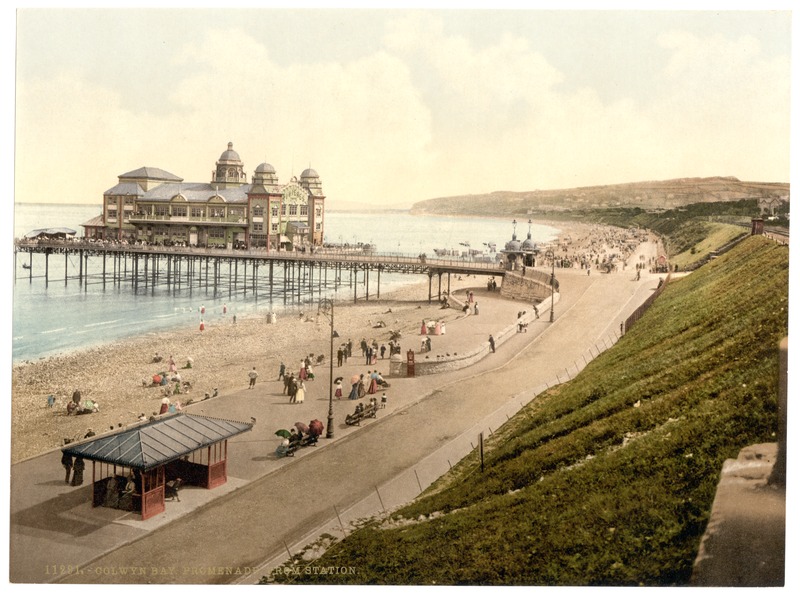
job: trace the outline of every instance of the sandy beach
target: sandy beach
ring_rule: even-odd
[[[203,333],[196,328],[153,333],[67,354],[15,365],[12,371],[12,463],[59,447],[65,439],[82,438],[90,428],[97,433],[135,423],[141,414],[148,416],[159,411],[166,386],[150,386],[154,374],[168,370],[168,357],[173,356],[183,383],[188,381],[191,387],[168,399],[185,405],[200,400],[217,388],[220,394],[249,387],[248,373],[255,366],[261,380],[277,380],[281,360],[289,371],[297,372],[301,360],[309,354],[325,355],[325,362],[316,369],[325,372],[330,351],[330,321],[307,306],[281,316],[276,323],[268,323],[267,314],[234,320],[230,317],[207,321]],[[360,356],[359,342],[363,338],[384,343],[389,341],[390,330],[400,330],[406,338],[418,331],[421,307],[427,307],[427,282],[418,282],[382,295],[381,300],[335,305],[335,328],[340,337],[335,344],[353,339],[355,355]],[[81,391],[81,401],[95,401],[99,406],[99,412],[82,415],[67,415],[66,408],[75,390]],[[52,394],[56,399],[52,408],[48,407],[47,398]],[[162,363],[154,363],[153,357],[157,353],[163,357]],[[387,327],[374,327],[381,319]],[[184,368],[191,357],[193,368]]]
[[[316,370],[324,372],[330,350],[330,322],[307,305],[279,317],[277,323],[269,323],[266,314],[233,320],[230,316],[208,321],[205,331],[183,329],[149,334],[84,350],[12,366],[12,463],[58,448],[67,439],[80,439],[91,429],[98,434],[137,422],[141,415],[148,417],[158,412],[165,396],[165,386],[150,386],[154,374],[168,370],[169,356],[173,357],[182,381],[190,384],[189,388],[169,398],[170,402],[188,405],[218,390],[220,395],[248,387],[248,374],[254,366],[261,381],[277,380],[280,363],[284,362],[288,371],[297,372],[301,360],[309,354],[326,357]],[[334,348],[351,338],[354,345],[353,356],[360,356],[359,344],[362,338],[387,344],[391,330],[400,330],[404,349],[418,333],[420,315],[429,311],[427,279],[423,278],[368,302],[340,304],[335,307],[335,328],[340,337]],[[603,247],[601,240],[612,228],[570,223],[547,223],[561,230],[559,244],[574,255],[592,248]],[[81,391],[81,401],[95,401],[100,412],[82,415],[67,415],[66,407],[76,389]],[[454,282],[454,287],[485,286],[486,280],[480,277]],[[154,353],[163,356],[163,362],[153,363]],[[49,408],[47,398],[55,395],[55,403]],[[379,321],[384,321],[386,327],[375,327]],[[184,368],[191,358],[193,368]]]

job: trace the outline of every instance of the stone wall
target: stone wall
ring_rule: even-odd
[[[491,353],[488,339],[476,348],[467,351],[462,354],[454,354],[450,356],[425,358],[423,353],[415,352],[415,377],[463,369],[472,365]],[[498,333],[494,336],[496,349],[515,335],[519,334],[519,325],[527,326],[537,318],[533,310],[528,310],[521,318]],[[407,377],[406,351],[392,356],[390,362],[390,375],[394,377]],[[549,320],[550,300],[550,293],[548,287],[548,297],[537,306],[541,320]],[[556,304],[559,299],[559,294],[555,293],[553,299]]]
[[[531,277],[512,272],[506,272],[503,277],[502,285],[500,291],[502,296],[508,298],[515,300],[521,300],[533,303],[537,303],[550,298],[551,294],[551,289],[549,285],[541,281],[542,277]],[[547,274],[546,281],[549,281],[551,275]],[[538,271],[536,275],[542,275]]]

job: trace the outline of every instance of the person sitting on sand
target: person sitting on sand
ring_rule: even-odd
[[[71,415],[76,414],[79,407],[77,403],[76,403],[74,399],[71,399],[67,405],[66,410],[68,416]]]
[[[75,414],[80,415],[100,412],[99,404],[97,402],[89,400],[84,403],[82,407],[79,407]]]

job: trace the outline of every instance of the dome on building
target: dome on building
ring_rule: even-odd
[[[301,178],[317,178],[319,177],[318,173],[312,168],[308,168],[301,173]]]
[[[531,233],[528,233],[527,239],[523,242],[521,246],[522,250],[526,250],[530,251],[535,250],[536,246],[532,239],[531,238]]]
[[[521,244],[516,238],[516,234],[512,235],[512,240],[506,243],[505,248],[506,251],[519,251],[521,248]]]
[[[270,164],[266,163],[262,163],[256,167],[255,172],[258,174],[275,174],[276,172],[275,168]]]
[[[237,152],[233,150],[233,146],[232,142],[228,142],[228,149],[222,153],[219,160],[220,162],[227,161],[232,161],[241,162],[240,157]]]

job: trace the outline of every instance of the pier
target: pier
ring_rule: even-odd
[[[103,287],[129,285],[136,292],[162,288],[176,292],[198,290],[216,295],[237,293],[264,296],[290,304],[300,303],[302,298],[346,286],[352,290],[353,301],[370,300],[370,294],[380,300],[381,275],[387,273],[428,276],[428,302],[450,292],[451,275],[477,275],[503,277],[505,270],[501,264],[471,257],[460,259],[431,258],[424,255],[414,256],[397,253],[381,254],[354,249],[315,247],[312,252],[278,251],[140,245],[78,240],[15,240],[15,280],[43,280],[45,286],[62,281],[65,285],[75,280],[85,289],[98,284]],[[437,292],[434,297],[434,277],[437,281]]]

